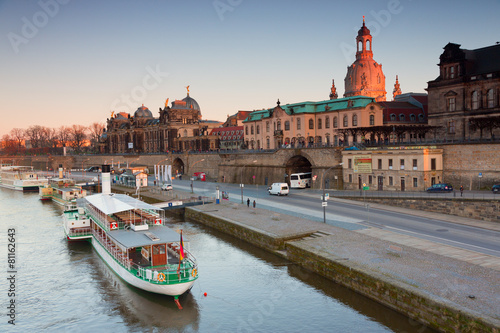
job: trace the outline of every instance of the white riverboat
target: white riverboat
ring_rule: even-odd
[[[52,178],[48,180],[48,184],[43,186],[39,186],[39,194],[40,200],[50,200],[64,206],[72,202],[74,202],[78,199],[87,196],[87,191],[81,186],[76,185],[74,180],[69,178],[64,178],[62,166],[60,166],[59,171],[59,178]]]
[[[3,166],[0,170],[0,187],[8,188],[25,192],[38,191],[40,186],[45,186],[49,181],[45,178],[40,176],[35,172],[31,166]]]
[[[198,277],[196,258],[189,252],[189,243],[182,240],[182,235],[165,226],[165,218],[161,216],[161,208],[148,204],[124,194],[114,194],[110,192],[109,171],[109,166],[103,166],[102,178],[103,182],[103,193],[87,196],[77,200],[76,207],[65,210],[63,215],[64,229],[68,240],[89,240],[98,254],[117,275],[130,284],[136,287],[150,292],[174,296],[179,307],[177,298],[191,288],[194,282]]]

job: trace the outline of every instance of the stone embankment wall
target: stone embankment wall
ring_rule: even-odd
[[[500,223],[500,200],[485,200],[463,199],[441,199],[437,198],[407,199],[383,198],[368,198],[364,199],[360,197],[343,197],[343,199],[354,200],[360,201],[360,200],[392,206],[411,209],[451,215],[480,220]]]

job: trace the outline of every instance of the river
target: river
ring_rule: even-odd
[[[183,229],[183,234],[190,242],[190,250],[197,257],[200,276],[189,293],[179,298],[184,310],[178,310],[171,297],[157,295],[139,290],[126,284],[111,271],[87,242],[67,243],[61,221],[62,208],[54,203],[40,201],[37,194],[19,192],[0,188],[0,210],[2,274],[0,280],[2,312],[1,331],[16,331],[149,332],[430,332],[427,328],[389,309],[279,257],[198,224],[172,217],[169,223],[173,229]],[[8,244],[15,244],[15,262],[13,267],[8,268]],[[15,307],[13,318],[7,315],[12,312],[12,303]]]

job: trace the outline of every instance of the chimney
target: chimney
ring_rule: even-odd
[[[102,165],[102,194],[111,194],[111,190],[110,165]]]
[[[59,179],[62,179],[63,177],[63,165],[61,164],[59,164],[59,170],[58,168],[59,174]]]

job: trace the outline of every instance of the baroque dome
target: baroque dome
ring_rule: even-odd
[[[190,97],[188,93],[187,97],[184,98],[183,101],[186,102],[186,108],[200,111],[200,108],[196,100]]]
[[[134,117],[137,118],[153,118],[152,112],[146,107],[143,105],[137,109],[134,114]]]

